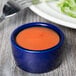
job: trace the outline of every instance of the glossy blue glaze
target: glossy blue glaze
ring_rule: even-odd
[[[42,73],[47,72],[54,69],[60,65],[61,61],[61,57],[62,53],[61,55],[62,50],[61,52],[60,47],[62,46],[64,39],[64,35],[60,29],[53,25],[48,23],[40,22],[37,22],[33,23],[25,24],[19,27],[12,33],[11,38],[12,49],[14,58],[17,65],[18,66],[25,71],[33,73]],[[35,51],[27,49],[25,49],[21,47],[16,43],[15,39],[17,35],[21,30],[31,27],[36,27],[36,26],[49,28],[54,30],[58,33],[60,37],[60,41],[59,44],[52,48],[47,49],[45,50]]]

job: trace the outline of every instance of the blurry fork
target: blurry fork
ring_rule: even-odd
[[[34,3],[34,0],[16,0],[12,1],[13,0],[9,1],[4,5],[3,9],[3,13],[1,17],[0,18],[0,22],[1,22],[6,18],[14,15],[21,10],[30,6],[30,5],[39,3],[39,0],[36,0]]]

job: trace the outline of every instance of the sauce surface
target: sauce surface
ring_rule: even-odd
[[[55,46],[59,43],[60,39],[59,35],[54,31],[48,28],[42,27],[33,27],[25,29],[18,33],[17,38],[16,36],[16,41],[18,45],[26,49],[33,50],[37,51],[35,50],[39,51],[38,50],[40,51],[41,50],[45,50],[51,48]]]

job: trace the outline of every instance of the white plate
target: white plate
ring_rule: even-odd
[[[62,13],[57,5],[57,2],[52,2],[48,3],[43,3],[36,5],[32,5],[30,8],[30,9],[42,17],[48,20],[61,25],[64,26],[71,28],[76,29],[76,18],[73,18],[66,15]]]

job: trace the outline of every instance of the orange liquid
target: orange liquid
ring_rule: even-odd
[[[43,50],[51,48],[55,46],[59,43],[60,39],[59,35],[54,31],[50,29],[43,27],[30,27],[32,28],[28,28],[23,30],[17,35],[16,40],[17,44],[22,47],[30,50]]]

